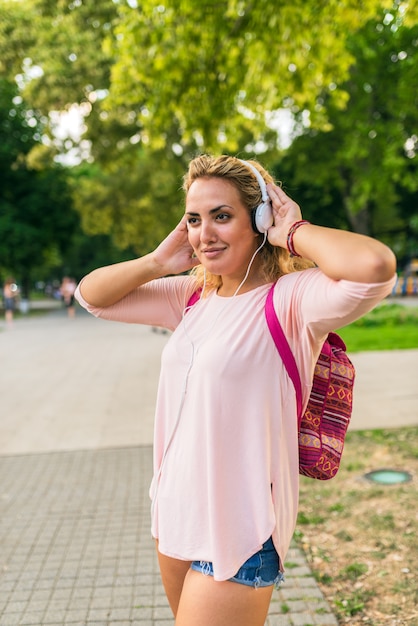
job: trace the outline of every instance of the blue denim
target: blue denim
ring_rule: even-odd
[[[284,579],[282,572],[280,570],[280,559],[274,547],[271,537],[268,541],[263,544],[262,549],[247,560],[233,577],[228,580],[256,588],[261,587],[265,587],[273,585],[277,588]],[[213,566],[211,562],[203,561],[193,561],[191,565],[192,569],[205,575],[213,576]]]

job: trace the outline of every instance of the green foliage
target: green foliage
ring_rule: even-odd
[[[418,324],[418,308],[406,305],[402,305],[394,303],[383,302],[382,304],[378,306],[365,316],[354,322],[351,326],[358,327],[393,326],[401,326],[404,324]]]
[[[72,232],[77,224],[77,217],[73,210],[65,173],[61,168],[53,167],[38,170],[28,166],[30,151],[40,140],[42,125],[32,108],[26,106],[21,97],[16,94],[16,88],[3,79],[1,83],[0,114],[0,163],[2,170],[2,182],[0,198],[0,271],[9,273],[22,283],[23,295],[27,297],[31,276],[39,267],[52,266],[60,263],[61,255],[70,242]]]
[[[338,331],[348,347],[349,352],[353,353],[371,350],[416,349],[418,346],[418,329],[416,325],[406,324],[401,327],[367,328],[356,328],[346,327]]]
[[[314,573],[314,578],[320,583],[324,585],[329,585],[332,581],[332,576],[328,574],[327,573],[323,574]]]
[[[346,97],[342,90],[334,88],[336,77],[347,76],[352,57],[345,45],[347,36],[373,15],[382,3],[371,0],[360,4],[344,1],[295,3],[286,1],[280,3],[280,7],[268,0],[252,3],[233,0],[223,3],[193,0],[145,0],[137,8],[121,4],[115,38],[108,38],[106,52],[115,57],[108,108],[128,107],[136,112],[143,139],[159,147],[167,142],[167,131],[173,126],[178,130],[181,144],[195,142],[206,150],[238,150],[243,148],[239,141],[249,127],[253,136],[262,140],[267,131],[266,114],[286,105],[297,111],[309,109],[313,119],[319,123],[324,121],[323,94],[327,93],[338,106],[344,105]]]
[[[405,458],[418,459],[418,449],[416,445],[418,434],[418,427],[410,429],[400,429],[396,431],[381,429],[352,432],[347,432],[347,443],[358,444],[362,446],[390,446],[391,450],[396,454],[402,454]]]
[[[105,234],[110,235],[117,246],[122,249],[130,248],[138,255],[147,253],[158,244],[178,222],[182,213],[183,195],[180,190],[183,168],[180,160],[173,155],[169,160],[164,152],[145,155],[137,149],[137,157],[134,163],[120,160],[103,168],[96,166],[83,166],[73,171],[73,189],[75,205],[80,214],[84,231],[90,235]]]
[[[336,607],[338,608],[340,613],[344,616],[353,616],[361,612],[364,608],[367,601],[372,595],[369,591],[367,593],[362,590],[358,590],[346,596],[340,594],[335,600]]]
[[[269,77],[275,84],[260,90],[260,81],[267,81],[267,72],[261,71],[267,54],[270,63],[273,57],[264,37],[258,41],[255,32],[268,23],[267,14],[260,18],[256,8],[246,13],[244,9],[239,20],[233,10],[221,21],[217,8],[206,17],[207,5],[200,3],[194,14],[199,21],[199,10],[206,16],[204,33],[190,24],[190,3],[162,6],[148,1],[139,12],[129,7],[121,8],[121,18],[116,29],[119,38],[107,41],[117,59],[113,67],[110,95],[103,103],[107,133],[123,132],[137,139],[133,147],[125,139],[122,160],[115,147],[122,145],[120,141],[102,150],[98,156],[104,165],[110,206],[103,210],[103,225],[108,220],[118,232],[124,225],[118,227],[112,174],[108,176],[109,155],[124,163],[115,177],[127,194],[133,187],[129,180],[129,171],[141,172],[138,158],[159,164],[148,169],[150,177],[170,177],[160,171],[177,164],[178,178],[172,177],[172,187],[167,183],[167,200],[181,202],[177,187],[185,163],[194,151],[210,148],[234,152],[249,149],[257,137],[270,152],[263,155],[263,163],[272,162],[276,134],[266,127],[264,115],[274,105],[267,100],[286,91],[284,101],[297,118],[301,107],[294,99],[299,74],[284,68],[280,74],[280,64],[286,57],[287,40],[276,39],[280,52],[276,68]],[[406,28],[399,11],[392,22],[383,12],[348,39],[349,59],[354,62],[348,74],[342,70],[333,80],[330,91],[323,85],[314,105],[310,105],[312,127],[293,144],[278,167],[278,178],[284,179],[286,190],[300,202],[309,220],[339,228],[350,228],[379,237],[403,253],[410,237],[416,211],[416,159],[405,155],[404,143],[412,134],[418,111],[415,92],[411,97],[411,85],[416,83],[416,27]],[[158,227],[153,196],[144,194],[138,211],[131,210],[129,215],[142,215],[128,233],[116,235],[121,246],[124,240],[142,251],[152,248]],[[248,68],[256,58],[259,69],[256,94],[242,82],[254,76]],[[325,111],[330,125],[320,132],[315,126],[315,112],[319,108],[322,118]],[[349,95],[345,110],[333,98],[336,92]],[[278,21],[280,30],[287,8],[282,6]],[[95,131],[96,146],[102,146],[103,139]],[[220,39],[231,42],[218,50],[217,43]],[[233,96],[241,82],[240,101]],[[259,48],[257,58],[251,52],[253,44]],[[174,225],[173,216],[167,216],[166,225]],[[126,204],[138,208],[136,198]],[[242,37],[250,43],[240,43]],[[234,54],[240,54],[239,64]]]
[[[384,514],[372,514],[367,522],[373,527],[377,530],[381,528],[391,530],[396,530],[396,524],[392,513],[388,513]]]
[[[340,577],[348,579],[354,581],[366,573],[367,573],[368,569],[367,564],[363,563],[354,562],[347,566],[342,570],[340,572]]]
[[[343,529],[342,530],[336,533],[336,537],[342,541],[349,542],[353,541],[353,537]]]
[[[418,124],[418,91],[410,86],[418,84],[418,27],[416,23],[410,26],[405,25],[400,6],[366,23],[362,29],[348,39],[347,45],[354,59],[348,79],[337,84],[349,94],[345,110],[338,107],[325,95],[324,100],[330,127],[321,131],[313,127],[301,128],[302,135],[296,139],[277,166],[278,177],[285,180],[290,192],[303,206],[305,215],[313,221],[337,227],[344,227],[380,238],[390,244],[399,255],[411,254],[418,246],[417,210],[418,188],[417,143],[416,129]]]
[[[0,149],[0,166],[4,175],[6,170],[10,168],[17,163],[20,157],[26,156],[40,138],[43,131],[41,121],[35,111],[29,109],[24,103],[18,92],[17,87],[10,81],[0,78],[0,132],[1,136]]]
[[[23,2],[4,0],[0,5],[0,74],[17,81],[23,96],[43,123],[43,136],[53,136],[49,112],[68,108],[74,103],[81,104],[95,168],[74,173],[73,195],[86,234],[110,236],[119,247],[141,253],[149,250],[175,225],[181,213],[182,197],[179,189],[186,162],[198,151],[232,152],[245,156],[259,151],[266,166],[278,160],[277,138],[282,132],[268,122],[283,106],[292,112],[296,131],[305,130],[309,118],[309,135],[299,139],[280,168],[290,193],[294,193],[311,220],[339,227],[348,227],[388,239],[396,231],[397,253],[404,253],[408,241],[418,228],[415,148],[413,138],[416,133],[416,5],[381,0],[279,3],[263,0],[257,3],[229,0],[221,4],[202,0],[146,0],[140,2],[120,0],[27,0]],[[54,153],[38,148],[29,154],[44,166]],[[68,138],[61,150],[69,150],[75,141]],[[402,149],[407,139],[409,156]]]
[[[418,347],[418,309],[413,307],[384,303],[362,318],[338,331],[348,347],[349,352],[355,353],[360,351],[375,350],[410,349]]]
[[[66,0],[25,0],[23,8],[23,3],[5,0],[0,8],[0,46],[2,61],[2,71],[12,78],[17,74],[21,74],[19,82],[24,88],[25,96],[38,107],[47,112],[52,109],[61,110],[73,103],[85,101],[94,90],[108,89],[110,58],[103,53],[101,42],[104,36],[111,31],[113,22],[117,14],[117,6],[110,0],[102,0],[98,3],[93,0],[86,0],[73,2]],[[34,67],[37,71],[31,73]]]
[[[34,16],[27,2],[24,3],[11,0],[3,0],[0,4],[0,75],[4,78],[11,80],[22,71],[23,60],[27,57],[28,52],[35,43],[36,37]]]
[[[319,515],[308,515],[304,512],[299,512],[298,517],[297,523],[301,525],[309,525],[313,524],[314,525],[323,523],[325,519],[324,517],[318,514]]]

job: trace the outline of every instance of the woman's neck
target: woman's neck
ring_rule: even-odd
[[[230,297],[248,292],[266,283],[266,280],[257,272],[248,276],[243,284],[241,284],[244,277],[237,279],[222,277],[222,284],[217,291],[218,295],[222,297]]]

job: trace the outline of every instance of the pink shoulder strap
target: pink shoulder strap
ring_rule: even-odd
[[[265,314],[267,323],[274,342],[286,368],[288,374],[292,381],[295,388],[298,420],[300,425],[302,414],[302,393],[301,382],[297,366],[294,357],[274,309],[273,298],[274,290],[276,283],[274,283],[270,289],[267,296],[265,306]]]
[[[186,308],[188,308],[194,305],[200,298],[201,289],[197,290],[198,291],[193,292],[189,299],[187,303]]]

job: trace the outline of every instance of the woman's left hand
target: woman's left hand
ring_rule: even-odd
[[[332,280],[345,280],[363,283],[376,283],[388,281],[392,278],[396,270],[396,259],[392,251],[383,243],[370,237],[349,231],[309,224],[296,231],[293,243],[297,253],[306,259],[313,261],[318,268]],[[273,246],[277,246],[287,249],[287,239],[289,231],[293,224],[302,219],[300,207],[280,187],[268,183],[267,188],[272,204],[274,222],[268,231],[268,240]]]
[[[302,219],[302,215],[299,205],[295,202],[285,193],[281,187],[273,184],[267,184],[268,193],[271,200],[274,222],[268,231],[268,240],[271,245],[287,248],[287,235],[292,225],[296,222]]]

